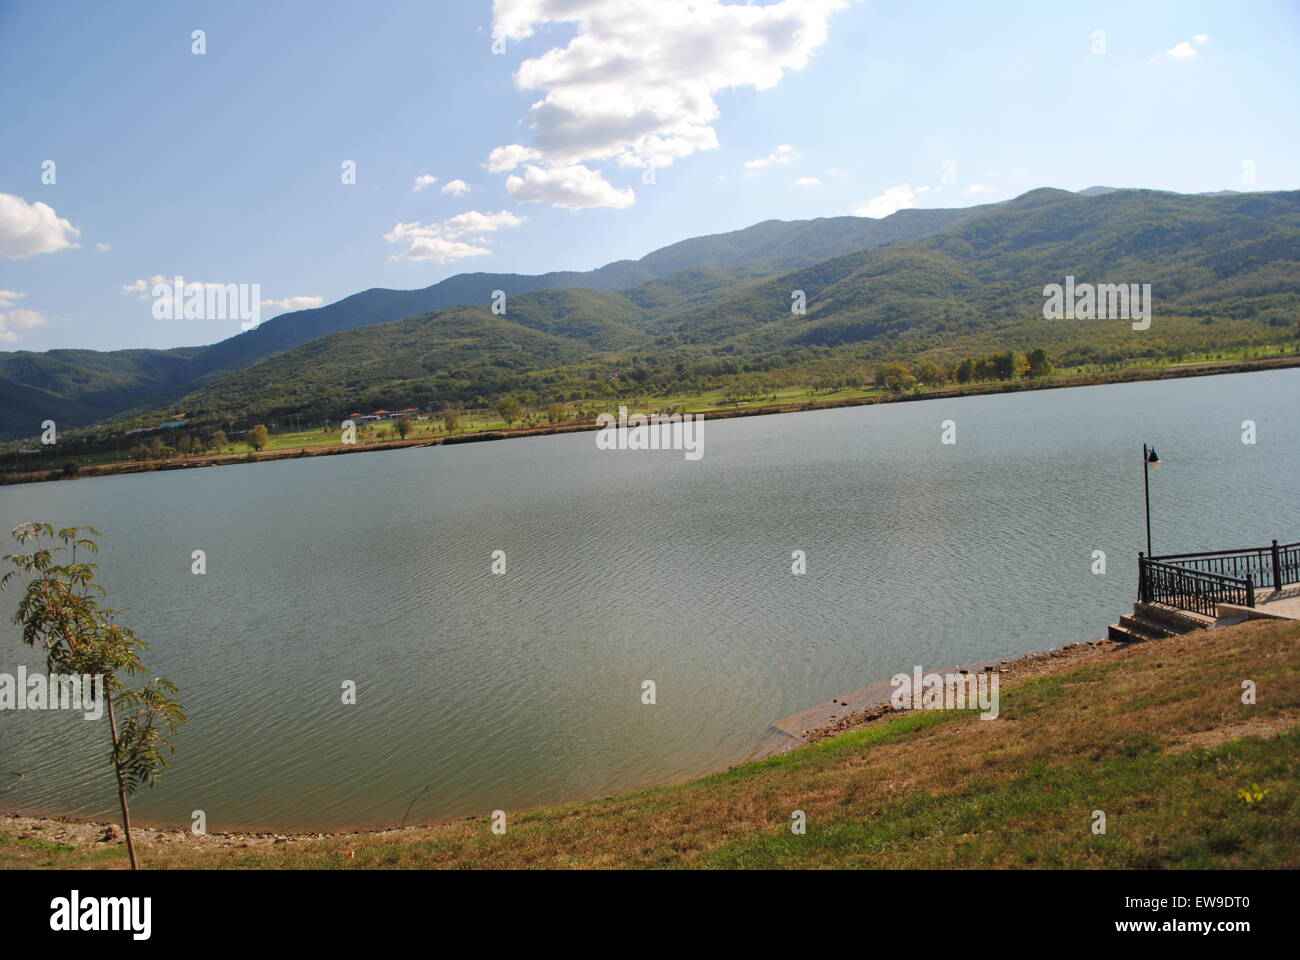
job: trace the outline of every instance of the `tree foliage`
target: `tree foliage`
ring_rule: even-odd
[[[139,655],[149,645],[116,619],[122,611],[100,605],[105,589],[97,582],[97,564],[83,559],[86,554],[97,554],[100,532],[87,525],[56,529],[48,523],[30,522],[16,526],[11,535],[24,551],[5,555],[4,562],[12,567],[0,579],[0,591],[16,580],[24,589],[12,622],[21,626],[23,642],[44,652],[49,674],[88,675],[102,678],[111,738],[110,758],[116,776],[128,848],[133,869],[136,863],[126,796],[143,784],[154,785],[175,749],[168,739],[186,719],[179,703],[172,696],[178,689],[166,678],[149,677]],[[139,686],[130,687],[134,679],[144,677]]]

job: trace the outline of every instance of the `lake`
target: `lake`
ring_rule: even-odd
[[[1154,551],[1183,552],[1300,539],[1300,369],[894,404],[706,422],[702,460],[671,451],[600,451],[589,433],[0,488],[5,531],[26,520],[92,524],[105,532],[99,562],[111,605],[131,608],[122,620],[152,643],[145,664],[178,683],[189,718],[161,784],[132,797],[137,822],[183,825],[203,809],[210,830],[327,830],[396,824],[408,809],[412,823],[591,797],[689,778],[742,760],[771,743],[771,722],[920,663],[928,670],[1097,638],[1135,599],[1137,551],[1144,547],[1141,443],[1153,442],[1164,463],[1151,473]],[[111,819],[117,813],[105,725],[62,712],[0,712],[0,784],[26,778],[0,798],[0,809]],[[44,668],[9,623],[19,596],[0,593],[0,672]],[[807,574],[791,574],[791,551],[806,551]],[[192,551],[206,551],[207,574],[191,574]],[[1244,419],[1256,421],[1258,443],[1241,443]],[[956,444],[940,443],[943,420],[956,422]],[[641,704],[642,681],[655,681],[656,704]],[[1107,573],[1093,574],[1093,550],[1106,551]],[[491,573],[495,550],[505,551],[506,574]],[[356,683],[356,705],[341,702],[344,682]]]

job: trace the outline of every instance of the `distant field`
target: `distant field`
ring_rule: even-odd
[[[563,418],[552,424],[544,410],[525,409],[519,419],[508,425],[496,412],[488,410],[462,410],[457,430],[450,434],[439,412],[414,421],[406,442],[511,430],[529,430],[592,424],[599,413],[616,413],[620,405],[639,413],[667,412],[728,414],[832,405],[876,398],[922,397],[957,392],[973,394],[1159,377],[1162,373],[1199,367],[1226,366],[1250,367],[1297,356],[1293,343],[1236,348],[1184,356],[1180,361],[1137,358],[1120,363],[1088,365],[1059,370],[1038,379],[982,380],[967,384],[941,383],[930,387],[920,386],[901,394],[870,386],[812,390],[805,385],[778,387],[745,397],[736,397],[721,389],[706,392],[584,400],[563,404]],[[60,454],[57,447],[29,459],[21,457],[5,471],[8,475],[29,471],[58,471],[70,460],[82,468],[119,464],[141,464],[126,451],[137,442],[123,440],[114,451],[89,454]],[[315,451],[340,445],[340,431],[337,425],[329,429],[320,428],[272,432],[262,452]],[[400,442],[393,421],[382,421],[359,427],[356,444],[360,447]],[[200,460],[248,455],[252,450],[246,442],[232,442],[196,457]],[[143,461],[158,464],[175,463],[179,458]]]

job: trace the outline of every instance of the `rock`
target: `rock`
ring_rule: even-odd
[[[99,837],[97,842],[108,842],[117,839],[119,835],[117,828],[111,825],[108,825]]]

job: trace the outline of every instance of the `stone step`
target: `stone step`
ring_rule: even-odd
[[[1133,617],[1167,628],[1173,633],[1181,634],[1197,629],[1207,629],[1213,626],[1215,622],[1214,618],[1207,617],[1190,611],[1185,611],[1158,604],[1138,602],[1133,604]]]
[[[1118,623],[1108,625],[1108,640],[1114,642],[1127,643],[1142,642],[1152,639],[1154,637],[1133,631],[1129,628]]]
[[[1119,624],[1130,632],[1144,635],[1155,638],[1161,638],[1173,636],[1180,632],[1167,625],[1146,618],[1133,615],[1125,615],[1120,618]]]

